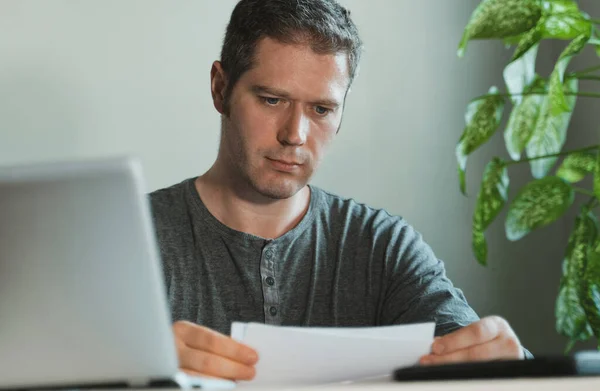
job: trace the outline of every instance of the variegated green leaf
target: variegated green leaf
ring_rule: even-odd
[[[521,153],[525,148],[532,136],[536,126],[545,97],[546,91],[546,81],[542,79],[538,78],[530,86],[525,89],[525,94],[521,102],[514,107],[510,115],[504,134],[505,143],[510,156],[514,160],[520,159]]]
[[[549,94],[550,114],[555,116],[560,114],[564,112],[568,112],[572,110],[572,109],[567,102],[566,97],[563,91],[563,83],[561,79],[561,73],[555,69],[552,73],[550,77],[549,88]]]
[[[592,173],[594,170],[596,165],[597,155],[593,153],[585,152],[578,152],[569,155],[565,158],[557,171],[556,175],[561,178],[562,178],[571,183],[575,183],[580,181],[588,174]]]
[[[503,41],[506,47],[509,48],[514,45],[518,45],[521,41],[523,38],[524,34],[520,34],[520,35],[513,36],[504,38]]]
[[[586,314],[579,295],[580,289],[575,283],[565,280],[561,285],[555,308],[556,324],[556,328],[557,332],[569,338],[573,341],[580,340],[586,340],[592,336],[592,330],[588,322]]]
[[[598,237],[598,221],[594,214],[585,206],[576,220],[569,242],[567,250],[567,255],[569,264],[567,270],[568,275],[576,278],[579,283],[583,277],[587,264],[587,260],[589,249],[595,242]]]
[[[474,255],[478,262],[484,266],[488,265],[487,264],[487,257],[488,251],[487,242],[483,231],[478,227],[473,227],[472,234],[472,247]]]
[[[573,40],[564,50],[561,54],[550,77],[549,95],[550,99],[550,111],[552,115],[558,115],[564,112],[570,111],[574,108],[569,105],[565,96],[563,83],[565,70],[572,57],[581,51],[590,38],[590,34],[582,34]]]
[[[474,224],[485,230],[494,220],[504,205],[508,197],[509,178],[505,162],[498,158],[494,158],[488,164],[485,169],[480,191],[478,197],[474,215]]]
[[[587,20],[587,15],[583,13],[579,10],[576,2],[572,0],[544,0],[543,4],[545,16],[540,22],[542,35],[544,39],[552,38],[557,39],[565,39],[563,40],[573,39],[583,34],[587,34],[591,28],[591,22]]]
[[[523,38],[524,35],[528,33],[529,32],[525,32],[525,33],[519,35],[515,35],[511,37],[507,37],[501,40],[504,42],[504,47],[505,45],[508,50],[511,46],[519,45],[519,43]]]
[[[595,336],[600,340],[600,241],[597,241],[590,249],[588,256],[588,261],[583,280],[583,296],[582,300],[588,323],[589,323]]]
[[[542,34],[539,28],[536,27],[522,35],[521,39],[519,41],[512,58],[510,62],[513,62],[520,58],[532,48],[538,45],[542,38]]]
[[[484,143],[492,136],[497,129],[501,120],[504,107],[504,98],[498,94],[497,87],[492,87],[486,97],[481,99],[476,100],[470,103],[465,114],[466,126],[457,146],[456,151],[461,191],[465,194],[466,192],[465,173],[467,160],[467,156]]]
[[[474,11],[466,27],[459,47],[458,54],[461,58],[464,54],[468,41],[474,39],[501,39],[519,35],[526,32],[535,27],[542,15],[542,8],[539,0],[483,0]]]
[[[558,115],[552,115],[550,99],[549,94],[544,99],[536,125],[532,135],[526,148],[527,157],[531,158],[559,153],[563,147],[572,112],[564,112]],[[551,158],[535,159],[530,162],[532,174],[535,178],[541,178],[547,175],[558,158],[552,156]],[[578,90],[578,81],[573,78],[565,80],[565,91],[569,94],[565,97],[570,107],[574,107],[576,100],[575,94]]]
[[[530,50],[518,59],[508,64],[503,71],[503,75],[508,91],[511,95],[511,100],[514,105],[518,105],[524,98],[523,93],[528,86],[532,85],[536,78],[535,67],[536,59],[539,45],[534,45]]]
[[[533,230],[547,225],[553,222],[563,215],[573,202],[574,198],[574,191],[570,184],[558,177],[549,176],[544,178],[533,181],[523,187],[510,206],[505,224],[506,235],[509,240],[514,241],[519,240]]]
[[[494,158],[486,167],[476,205],[473,218],[473,247],[475,255],[479,263],[486,266],[487,260],[487,244],[483,233],[485,230],[497,216],[505,204],[508,196],[509,179],[506,167],[505,162],[498,158]]]
[[[593,45],[596,53],[599,57],[600,55],[600,34],[597,27],[593,26],[595,27],[592,27],[592,36],[588,42],[588,44]]]
[[[556,327],[558,332],[571,340],[571,347],[577,340],[585,340],[592,336],[592,330],[584,306],[585,300],[585,275],[589,262],[589,250],[598,237],[598,226],[597,219],[585,206],[576,219],[574,227],[569,239],[568,245],[563,264],[563,272],[560,290],[556,305]]]
[[[585,47],[586,43],[590,40],[592,31],[590,28],[590,30],[578,36],[569,43],[558,58],[563,61],[572,57],[577,54]],[[564,67],[561,68],[564,74]]]
[[[543,7],[547,12],[549,14],[562,14],[567,13],[578,12],[579,8],[577,2],[574,0],[542,0]]]

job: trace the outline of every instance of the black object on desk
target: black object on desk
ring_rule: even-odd
[[[600,352],[592,351],[577,353],[571,356],[540,357],[527,360],[509,360],[451,364],[407,367],[395,370],[393,376],[395,381],[426,381],[449,380],[484,379],[513,378],[533,378],[579,376],[600,376]]]

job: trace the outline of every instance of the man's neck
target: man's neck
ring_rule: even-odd
[[[212,215],[223,224],[235,230],[267,239],[274,239],[281,236],[292,229],[302,220],[308,209],[310,202],[310,190],[308,185],[293,196],[287,199],[279,200],[268,199],[258,194],[247,194],[253,191],[246,188],[242,189],[237,188],[221,179],[230,177],[216,173],[216,167],[213,166],[208,172],[196,179],[195,185],[202,201]]]

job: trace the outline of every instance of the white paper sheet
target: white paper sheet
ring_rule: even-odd
[[[238,322],[234,322],[232,323],[231,332],[231,338],[238,341],[242,342],[243,341],[245,336],[246,330],[248,324],[246,323]]]
[[[369,337],[387,339],[417,339],[415,340],[429,339],[433,337],[435,325],[434,323],[427,323],[425,324],[418,324],[374,327],[352,328],[313,327],[287,327],[295,330],[313,333],[320,333],[328,335],[347,336],[356,338],[359,337]],[[245,326],[243,331],[245,334]]]
[[[389,375],[396,368],[417,364],[419,358],[429,352],[433,339],[435,323],[430,323],[370,328],[309,328],[272,326],[254,323],[246,324],[236,322],[232,326],[232,337],[256,349],[259,355],[259,361],[256,367],[257,375],[252,382],[241,382],[237,385],[243,387],[257,386],[266,387],[275,386],[279,387],[323,384],[336,382],[358,380],[366,378]]]

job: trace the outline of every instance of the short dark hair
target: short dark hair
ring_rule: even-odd
[[[334,0],[240,0],[234,9],[227,27],[221,53],[221,63],[229,81],[225,93],[225,107],[227,113],[229,97],[234,86],[243,74],[252,68],[254,55],[258,41],[268,36],[282,43],[297,44],[308,44],[314,52],[321,54],[334,54],[342,52],[347,54],[348,60],[350,85],[356,74],[362,50],[362,43],[356,26],[350,18],[350,12]]]

